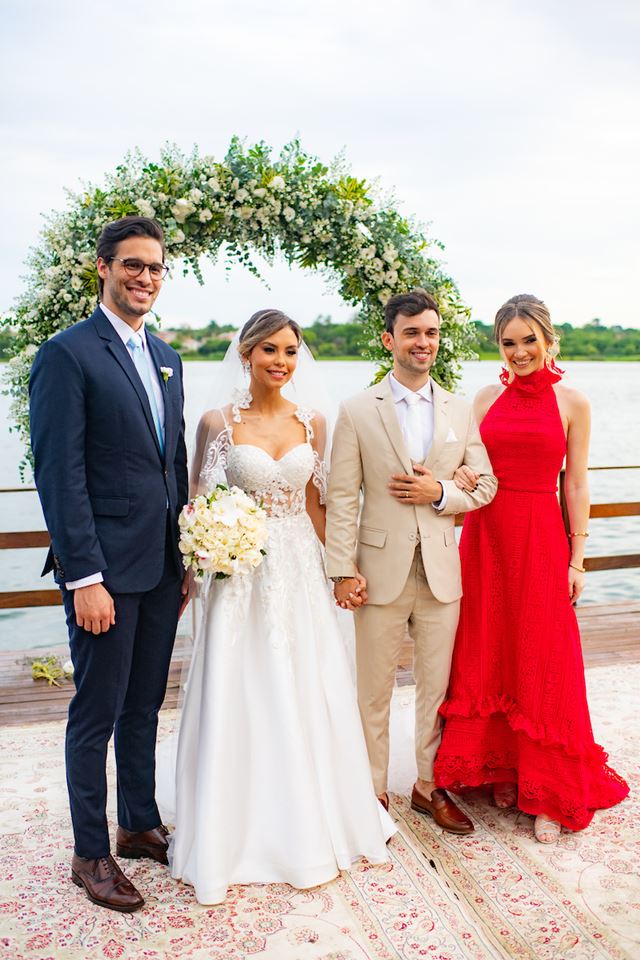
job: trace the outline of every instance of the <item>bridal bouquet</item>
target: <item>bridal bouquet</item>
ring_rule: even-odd
[[[260,565],[266,553],[264,548],[267,538],[266,512],[248,495],[239,488],[219,484],[210,494],[197,496],[184,506],[179,518],[180,535],[179,548],[182,554],[185,569],[194,571],[195,580],[201,583],[206,572],[220,579],[237,574],[245,574]]]

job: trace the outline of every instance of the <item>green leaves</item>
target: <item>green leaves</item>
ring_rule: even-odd
[[[303,151],[297,138],[285,145],[277,157],[263,140],[249,145],[234,135],[222,163],[195,150],[188,156],[169,143],[156,161],[133,150],[100,187],[88,186],[80,195],[68,194],[68,208],[48,217],[38,245],[29,257],[26,289],[12,310],[13,351],[22,361],[9,364],[6,378],[9,393],[14,397],[13,414],[17,429],[28,444],[27,386],[30,365],[25,349],[88,315],[94,303],[98,285],[93,253],[98,234],[106,222],[136,213],[156,217],[165,229],[168,259],[203,283],[200,261],[204,255],[215,262],[221,252],[226,269],[236,262],[260,279],[255,254],[271,262],[279,256],[306,269],[323,270],[337,285],[344,300],[358,308],[363,354],[386,369],[390,360],[379,339],[384,323],[384,304],[390,296],[421,285],[434,293],[442,310],[444,344],[437,362],[436,376],[443,385],[453,387],[459,375],[459,361],[473,354],[473,332],[468,323],[468,311],[453,280],[443,272],[434,254],[443,246],[401,213],[392,199],[382,199],[368,181],[352,176],[342,156],[329,165]]]

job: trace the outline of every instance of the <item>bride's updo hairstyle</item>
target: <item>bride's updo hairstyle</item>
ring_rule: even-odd
[[[505,327],[515,318],[523,320],[530,328],[544,352],[546,365],[550,366],[559,352],[559,338],[552,324],[549,311],[544,302],[530,294],[519,294],[511,298],[499,308],[496,314],[494,324],[494,337],[502,357],[506,361],[502,345],[502,339]]]
[[[242,328],[239,336],[238,351],[242,359],[247,359],[254,347],[288,325],[294,333],[299,345],[302,340],[302,332],[300,326],[283,312],[275,309],[265,309],[258,311],[252,315]]]

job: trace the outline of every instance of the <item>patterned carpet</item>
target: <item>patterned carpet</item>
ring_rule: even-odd
[[[401,830],[389,844],[392,861],[374,869],[364,862],[332,883],[303,893],[284,885],[236,887],[224,905],[212,908],[198,906],[190,889],[171,880],[165,868],[147,861],[126,862],[127,872],[146,897],[146,908],[132,915],[119,915],[93,906],[69,880],[71,845],[64,779],[62,722],[5,729],[0,735],[0,834],[0,959],[5,960],[148,960],[170,956],[194,960],[395,960],[620,960],[640,957],[640,779],[635,766],[638,755],[640,664],[592,669],[587,675],[596,736],[610,751],[612,764],[631,781],[631,797],[617,808],[598,814],[588,832],[564,835],[556,847],[544,847],[532,839],[530,818],[513,811],[497,811],[480,792],[464,802],[476,823],[476,831],[470,838],[456,838],[437,829],[433,822],[413,813],[405,797],[394,795],[392,809]]]

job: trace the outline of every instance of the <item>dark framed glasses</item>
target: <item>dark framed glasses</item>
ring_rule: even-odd
[[[135,258],[129,258],[109,257],[108,262],[115,261],[121,262],[127,275],[131,278],[139,277],[144,271],[147,267],[152,280],[163,280],[169,272],[169,267],[161,263],[146,263],[139,259]]]

